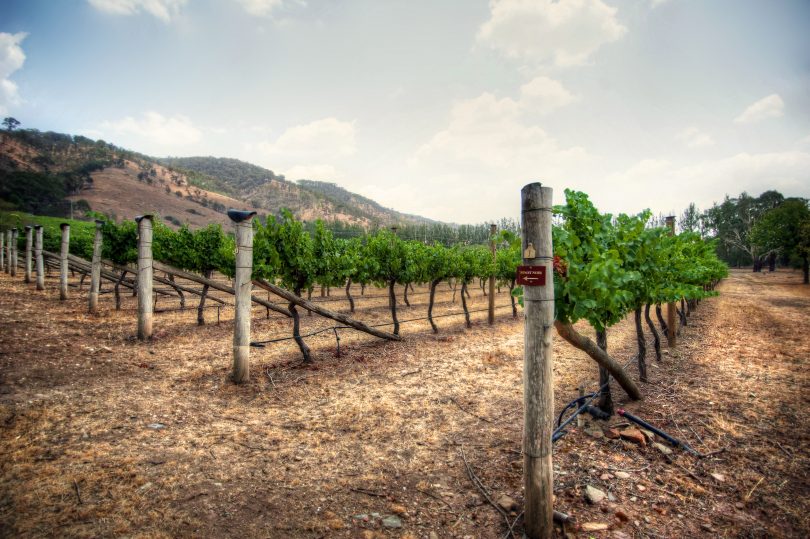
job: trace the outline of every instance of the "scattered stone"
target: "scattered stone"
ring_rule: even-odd
[[[665,455],[670,455],[674,452],[670,448],[660,443],[656,442],[655,441],[652,445],[658,450]]]
[[[351,518],[358,520],[368,521],[369,519],[369,515],[367,514],[357,514],[359,515],[355,515]]]
[[[393,504],[390,504],[389,508],[394,514],[402,516],[407,514],[407,509],[404,505],[397,504],[391,503]]]
[[[587,532],[594,531],[602,531],[607,530],[609,526],[607,523],[595,522],[587,522],[582,524],[582,530]]]
[[[618,430],[611,428],[609,428],[604,431],[605,438],[606,437],[609,439],[616,439],[620,438],[620,434]]]
[[[590,485],[586,486],[585,496],[588,502],[595,505],[600,503],[607,497],[606,493]]]
[[[614,539],[631,539],[631,538],[627,533],[617,530],[612,533],[611,537]]]
[[[615,497],[614,494],[610,492],[608,492],[608,499],[610,502],[614,502],[617,501],[616,495]]]
[[[725,477],[723,474],[717,473],[710,473],[711,477],[713,477],[716,481],[720,482],[724,482],[725,481]]]
[[[498,499],[497,503],[503,510],[510,511],[517,508],[518,506],[514,499],[504,494]]]
[[[600,476],[600,480],[605,481],[607,481],[613,478],[614,477],[612,474],[608,473],[605,473]]]
[[[642,492],[646,491],[646,487],[644,485],[640,484],[636,484],[636,488],[641,492]]]
[[[646,437],[641,432],[641,431],[635,428],[629,428],[624,430],[619,433],[622,438],[628,440],[641,446],[646,448],[647,442]]]
[[[402,528],[402,522],[400,518],[396,516],[390,515],[382,519],[382,525],[387,528]]]
[[[161,423],[152,423],[148,425],[147,424],[147,428],[155,430],[160,430],[166,427],[165,426],[165,425]]]
[[[431,531],[429,534],[429,539],[439,539],[439,538],[438,534],[434,531]]]
[[[623,479],[628,479],[630,478],[630,474],[626,472],[622,471],[616,471],[614,474],[616,478]]]

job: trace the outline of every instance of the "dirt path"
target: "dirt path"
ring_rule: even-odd
[[[522,321],[501,310],[495,327],[487,327],[484,313],[475,314],[473,329],[465,330],[459,317],[442,318],[438,336],[423,321],[403,326],[404,342],[381,342],[353,333],[342,336],[342,358],[334,358],[334,336],[312,339],[317,365],[302,367],[292,342],[253,352],[251,383],[238,388],[228,382],[231,327],[224,312],[222,325],[194,326],[195,312],[161,314],[153,344],[135,343],[133,312],[115,312],[108,302],[101,318],[84,315],[85,295],[58,303],[53,279],[41,294],[2,273],[0,289],[0,536],[264,537],[502,537],[506,531],[500,514],[484,501],[467,476],[460,450],[496,500],[505,495],[521,503]],[[720,286],[721,296],[702,302],[682,331],[680,346],[661,363],[649,360],[650,379],[643,402],[626,404],[618,386],[613,388],[617,403],[704,452],[725,450],[704,460],[675,452],[672,464],[657,449],[590,435],[574,427],[557,445],[555,455],[557,508],[576,516],[577,526],[565,530],[577,537],[803,537],[809,534],[807,367],[810,356],[810,291],[795,273],[759,274],[736,272]],[[557,409],[576,396],[579,383],[595,388],[596,368],[590,360],[557,339],[554,343]],[[632,357],[635,336],[629,320],[609,330],[610,350],[622,359]],[[289,334],[289,321],[256,313],[255,332],[258,337]],[[385,299],[361,299],[359,317],[370,322],[386,322]],[[615,498],[594,507],[583,500],[586,485],[597,487]],[[416,294],[413,308],[403,310],[402,318],[424,314]],[[318,317],[304,317],[304,331],[325,325]],[[459,310],[444,290],[442,313]],[[583,532],[578,526],[606,523],[607,531]],[[474,290],[471,309],[483,307],[487,300]],[[616,418],[597,427],[622,423]]]

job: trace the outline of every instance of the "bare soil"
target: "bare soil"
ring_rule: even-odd
[[[304,366],[293,341],[283,341],[252,349],[250,383],[238,387],[229,382],[232,329],[230,307],[206,310],[207,325],[196,327],[196,310],[176,311],[177,299],[160,297],[153,342],[136,342],[135,298],[126,295],[122,311],[115,311],[112,293],[102,294],[101,316],[86,315],[86,284],[60,303],[55,272],[42,293],[23,283],[19,272],[16,280],[0,273],[0,537],[231,537],[496,538],[508,535],[504,519],[471,482],[464,459],[495,501],[509,495],[517,504],[506,516],[520,538],[523,320],[500,307],[493,327],[486,324],[486,312],[475,312],[470,330],[457,315],[436,319],[441,331],[435,336],[424,319],[402,325],[403,342],[384,342],[354,331],[340,330],[340,358],[332,331],[308,338],[317,362]],[[574,516],[576,523],[557,530],[559,537],[806,537],[810,535],[808,382],[810,290],[793,271],[759,274],[736,271],[718,287],[721,296],[702,301],[682,329],[677,348],[666,352],[661,363],[648,354],[649,383],[643,385],[644,401],[628,402],[618,386],[612,387],[616,403],[710,456],[701,460],[678,449],[668,459],[657,447],[599,436],[600,430],[627,422],[618,417],[573,428],[554,447],[556,509]],[[596,389],[597,367],[588,357],[558,339],[554,342],[556,409],[577,396],[577,386]],[[391,321],[384,290],[354,288],[359,318],[372,324]],[[636,352],[632,318],[608,330],[609,350],[624,363]],[[290,320],[254,309],[254,340],[290,336]],[[401,319],[424,318],[428,294],[417,286],[410,309],[400,305]],[[443,283],[436,314],[459,313],[461,300]],[[331,320],[303,315],[303,333],[332,326]],[[591,506],[583,497],[588,484],[614,498]],[[340,289],[330,298],[315,298],[345,312],[348,308]],[[470,309],[484,309],[487,300],[474,285]],[[383,518],[397,516],[402,528],[385,528]],[[499,307],[510,303],[506,290],[496,297]]]

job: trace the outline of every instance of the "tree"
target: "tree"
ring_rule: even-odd
[[[16,119],[12,117],[5,117],[2,123],[5,128],[8,132],[11,132],[20,125],[20,122]]]
[[[806,284],[810,283],[810,275],[808,275],[808,258],[810,254],[810,210],[807,199],[795,198],[789,198],[780,205],[766,212],[751,230],[752,240],[770,252],[778,252],[801,260],[803,273],[803,282]]]

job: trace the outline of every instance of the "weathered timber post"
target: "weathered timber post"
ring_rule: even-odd
[[[17,252],[18,234],[18,230],[16,227],[11,230],[10,260],[9,258],[10,268],[10,275],[15,278],[17,269],[18,259]]]
[[[0,271],[5,271],[6,266],[5,245],[5,234],[0,231]]]
[[[68,258],[69,248],[70,226],[67,222],[60,225],[61,231],[60,267],[60,300],[65,301],[68,297]]]
[[[100,220],[96,220],[95,234],[94,238],[93,251],[91,266],[91,278],[88,309],[91,314],[96,314],[98,311],[98,302],[101,277],[102,243],[103,239],[102,234],[102,229],[104,222]]]
[[[524,284],[525,321],[524,326],[524,429],[523,450],[524,454],[525,532],[528,539],[550,539],[553,531],[553,497],[552,436],[554,407],[553,392],[553,364],[552,333],[554,325],[554,307],[552,229],[552,200],[553,190],[538,183],[525,185],[521,192],[522,204],[521,212],[523,265],[517,272],[530,273],[531,281],[518,280]]]
[[[138,329],[137,337],[141,340],[151,340],[152,332],[153,306],[153,276],[152,243],[153,230],[152,215],[144,215],[134,218],[138,225],[138,259],[137,264],[138,270],[137,287],[138,309]]]
[[[488,312],[488,321],[489,325],[493,325],[495,320],[495,276],[494,272],[496,257],[496,245],[495,236],[497,228],[497,225],[491,223],[490,230],[490,247],[492,256],[493,268],[493,273],[489,278]]]
[[[32,268],[32,258],[33,236],[33,231],[32,226],[29,225],[24,227],[26,240],[24,268],[24,282],[27,284],[31,282]]]
[[[233,284],[235,296],[235,314],[233,344],[233,364],[232,379],[235,384],[249,381],[249,361],[251,318],[253,227],[252,219],[257,212],[229,210],[228,215],[236,226],[236,254],[234,280]]]
[[[45,290],[44,281],[45,275],[43,253],[42,255],[43,243],[43,227],[40,225],[34,225],[35,233],[35,241],[34,252],[36,268],[36,290]]]
[[[6,231],[5,238],[6,245],[5,246],[5,252],[6,256],[4,272],[8,274],[11,272],[11,253],[12,233],[11,229]]]
[[[676,306],[674,302],[667,303],[667,340],[669,348],[674,348],[677,344],[676,334],[677,328],[675,320],[676,314]],[[666,219],[666,225],[669,230],[670,237],[675,235],[675,216],[668,216]]]

